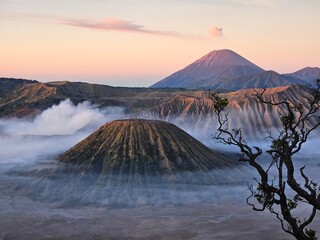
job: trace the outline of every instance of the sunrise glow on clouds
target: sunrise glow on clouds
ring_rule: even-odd
[[[280,72],[288,72],[297,70],[306,66],[320,66],[320,24],[318,18],[319,1],[313,0],[306,1],[290,0],[211,0],[188,0],[184,1],[170,0],[156,1],[136,0],[100,1],[71,0],[67,1],[57,0],[1,0],[0,5],[0,50],[1,54],[0,65],[0,75],[5,76],[37,79],[41,81],[62,80],[86,81],[125,86],[147,86],[183,67],[210,51],[225,48],[232,49],[265,69],[273,69]]]
[[[223,29],[221,28],[219,28],[215,26],[211,27],[209,30],[209,34],[213,37],[219,37],[223,36]]]
[[[131,21],[113,18],[108,18],[103,20],[97,21],[92,20],[76,19],[66,19],[61,21],[62,24],[78,27],[86,28],[91,29],[104,30],[106,31],[111,30],[115,31],[134,32],[139,33],[152,34],[168,36],[179,36],[181,35],[177,32],[161,31],[146,29],[144,26],[135,24]]]

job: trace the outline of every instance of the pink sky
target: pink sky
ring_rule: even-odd
[[[187,65],[210,51],[225,48],[231,49],[263,68],[276,70],[281,73],[292,72],[307,66],[320,66],[320,22],[318,18],[319,1],[315,0],[302,1],[294,0],[208,0],[192,1],[164,0],[160,1],[132,0],[105,1],[97,0],[88,1],[82,0],[45,0],[41,1],[31,0],[2,0],[0,4],[0,53],[0,76],[28,78],[44,81],[61,80],[96,82],[121,86],[148,86]]]

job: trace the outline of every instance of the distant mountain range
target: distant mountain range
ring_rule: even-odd
[[[307,67],[293,73],[286,74],[286,76],[290,76],[301,79],[312,85],[314,85],[316,79],[320,79],[320,68],[318,67]]]
[[[223,50],[212,51],[198,60],[183,69],[152,85],[151,88],[176,88],[199,89],[209,89],[238,90],[256,87],[256,88],[285,86],[298,84],[303,85],[314,83],[316,79],[320,78],[320,68],[304,68],[294,73],[286,74],[280,74],[274,71],[266,71],[233,51],[225,49]]]
[[[135,111],[153,106],[161,103],[177,94],[191,94],[187,89],[160,89],[138,88],[114,87],[105,85],[93,84],[78,82],[67,82],[69,81],[44,83],[34,81],[0,78],[0,102],[0,117],[23,117],[27,116],[32,117],[55,104],[59,104],[61,100],[69,99],[74,103],[79,103],[87,100],[97,105],[101,108],[111,106],[123,107],[129,112]]]

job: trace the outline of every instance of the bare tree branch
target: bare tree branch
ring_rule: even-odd
[[[313,240],[317,239],[315,230],[305,228],[311,224],[320,208],[320,188],[317,190],[317,183],[309,179],[304,172],[305,166],[299,169],[305,184],[300,185],[294,176],[295,168],[293,156],[301,150],[303,145],[308,139],[311,133],[317,129],[320,125],[320,116],[317,115],[320,109],[320,80],[318,80],[317,89],[312,90],[310,96],[307,97],[308,106],[303,106],[301,103],[295,104],[285,100],[278,101],[265,99],[266,88],[260,91],[253,89],[254,92],[260,103],[279,108],[278,113],[282,123],[282,127],[277,138],[272,137],[270,132],[268,137],[272,143],[271,147],[266,151],[272,158],[271,162],[265,167],[257,162],[258,158],[262,156],[263,151],[259,147],[253,146],[249,146],[246,142],[241,128],[230,130],[228,124],[228,114],[223,114],[224,109],[228,104],[228,100],[221,98],[215,93],[210,93],[210,97],[213,102],[218,122],[218,128],[215,138],[224,143],[230,145],[237,146],[241,153],[239,160],[248,164],[254,168],[259,173],[259,179],[255,179],[258,188],[255,191],[253,185],[248,185],[250,194],[246,199],[247,204],[255,211],[265,211],[267,208],[280,221],[282,229],[296,238],[300,240]],[[307,219],[301,220],[292,214],[292,210],[298,207],[299,203],[309,204],[312,208],[312,212]],[[292,199],[287,199],[286,186],[295,192],[296,196]],[[274,166],[278,174],[271,182],[269,181],[270,171]],[[258,207],[249,200],[255,198],[257,202],[262,207]],[[279,206],[279,211],[275,210],[274,206]],[[275,184],[277,178],[277,186]]]

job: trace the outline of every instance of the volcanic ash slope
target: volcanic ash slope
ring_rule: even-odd
[[[191,171],[209,171],[216,168],[221,168],[229,166],[229,162],[221,155],[211,150],[182,130],[174,125],[163,121],[141,120],[117,120],[106,124],[100,128],[88,137],[59,157],[60,161],[78,164],[87,170],[97,171],[101,174],[108,175],[106,174],[153,175],[151,176],[174,174],[178,172]]]
[[[208,148],[185,132],[174,125],[166,122],[146,120],[118,120],[106,124],[85,139],[63,154],[58,159],[49,169],[33,172],[31,176],[36,176],[36,180],[31,185],[31,193],[32,197],[40,200],[59,201],[70,203],[118,204],[131,205],[148,203],[171,202],[184,201],[192,192],[193,198],[198,200],[202,198],[209,199],[204,192],[200,193],[201,189],[213,185],[237,183],[244,177],[236,165],[222,155]],[[207,191],[213,195],[213,191]]]

